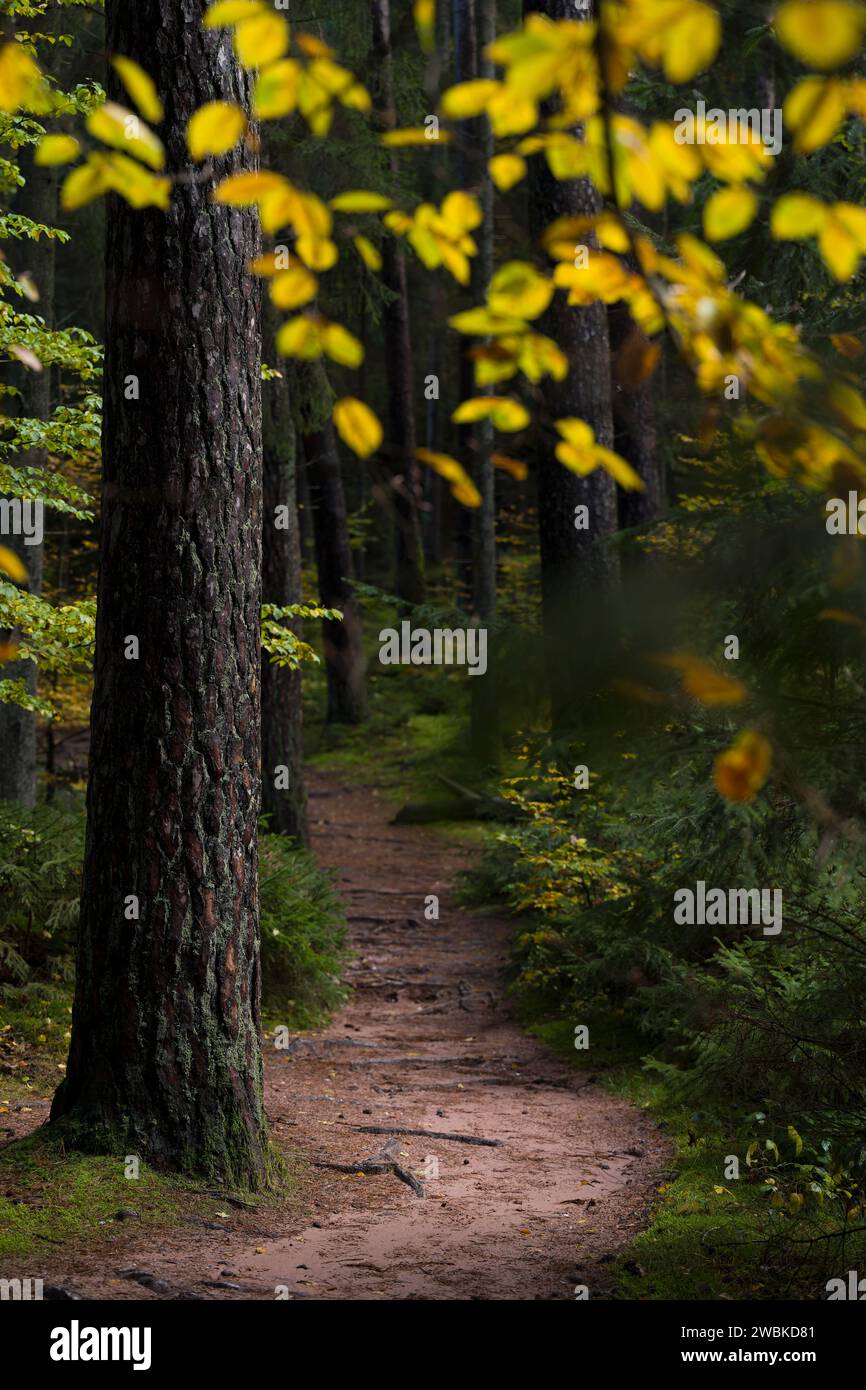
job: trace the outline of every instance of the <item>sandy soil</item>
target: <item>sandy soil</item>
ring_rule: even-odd
[[[350,970],[354,998],[325,1031],[291,1039],[287,1049],[266,1045],[267,1110],[275,1139],[302,1154],[301,1212],[241,1212],[216,1201],[213,1221],[154,1235],[125,1222],[107,1248],[48,1256],[28,1271],[87,1297],[273,1299],[574,1299],[576,1284],[587,1285],[591,1297],[610,1296],[609,1262],[645,1223],[647,1208],[669,1156],[667,1142],[645,1114],[611,1097],[520,1029],[511,1016],[504,980],[513,922],[455,906],[454,877],[472,856],[432,830],[389,825],[391,809],[373,790],[347,786],[339,774],[317,774],[311,792],[314,846],[321,863],[333,868],[346,901],[357,957]],[[491,1146],[417,1135],[362,1132],[362,1126],[433,1131],[497,1141]],[[439,897],[439,921],[425,919],[425,898]],[[45,1116],[38,1110],[14,1118],[29,1128]],[[363,1171],[364,1162],[377,1159],[383,1171]],[[145,1277],[121,1276],[131,1268]]]

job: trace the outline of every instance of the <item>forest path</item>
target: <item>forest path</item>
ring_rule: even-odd
[[[317,773],[311,781],[313,847],[321,863],[335,870],[358,954],[350,973],[355,996],[329,1027],[269,1056],[267,1108],[275,1136],[301,1146],[311,1161],[355,1166],[351,1173],[320,1168],[315,1192],[318,1221],[297,1235],[233,1256],[234,1273],[243,1283],[287,1287],[289,1296],[322,1299],[569,1299],[576,1283],[587,1283],[592,1297],[604,1292],[609,1259],[645,1224],[644,1213],[669,1150],[647,1115],[596,1088],[570,1064],[524,1033],[510,1015],[504,977],[515,923],[455,906],[456,872],[471,862],[471,852],[430,830],[388,824],[392,808],[372,789],[346,785],[340,773]],[[423,1199],[392,1172],[357,1176],[358,1166],[380,1152],[390,1136],[359,1132],[366,1125],[466,1135],[498,1141],[496,1148],[413,1135],[398,1135],[390,1156],[424,1185]],[[425,897],[439,897],[439,921],[424,920]]]
[[[288,1207],[241,1210],[215,1192],[210,1216],[153,1231],[108,1221],[107,1243],[40,1253],[13,1272],[71,1289],[83,1298],[332,1299],[498,1300],[574,1298],[574,1285],[585,1284],[594,1298],[610,1293],[610,1261],[646,1223],[646,1210],[669,1157],[669,1144],[647,1114],[593,1086],[590,1077],[523,1032],[511,1014],[504,980],[515,922],[456,906],[455,878],[474,853],[433,830],[389,824],[392,807],[372,788],[347,785],[339,772],[317,772],[310,777],[313,847],[321,863],[335,870],[357,954],[349,972],[354,996],[327,1028],[295,1037],[284,1051],[265,1043],[266,1108],[274,1138],[302,1157],[299,1188]],[[390,1144],[389,1158],[424,1185],[421,1198],[391,1170],[358,1175],[363,1164]],[[420,1136],[363,1133],[360,1126],[427,1130],[499,1141],[494,1147]],[[46,1112],[34,1102],[12,1118],[20,1134],[41,1123]],[[439,896],[439,922],[424,918],[425,897]],[[428,1159],[438,1162],[438,1177],[420,1176]]]

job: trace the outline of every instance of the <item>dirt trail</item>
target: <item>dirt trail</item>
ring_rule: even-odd
[[[389,825],[390,807],[374,791],[345,785],[339,773],[314,777],[311,802],[314,846],[321,863],[336,869],[358,955],[350,973],[355,996],[327,1029],[292,1040],[288,1050],[266,1049],[267,1110],[275,1137],[302,1151],[311,1163],[343,1165],[351,1171],[316,1167],[310,1191],[310,1225],[291,1234],[274,1231],[274,1216],[260,1217],[271,1229],[187,1234],[155,1246],[144,1234],[110,1253],[66,1260],[51,1278],[92,1296],[153,1298],[154,1292],[118,1279],[115,1267],[132,1264],[205,1297],[275,1298],[342,1299],[572,1299],[576,1283],[586,1284],[594,1298],[609,1291],[608,1262],[639,1230],[669,1150],[647,1115],[611,1097],[523,1032],[511,1018],[503,980],[514,923],[457,908],[453,880],[471,855],[432,831]],[[428,1130],[497,1140],[495,1147],[427,1137],[364,1133],[358,1126]],[[423,1185],[423,1198],[392,1171],[360,1173],[361,1165],[387,1147],[387,1158]],[[439,921],[424,920],[425,897],[439,897]]]

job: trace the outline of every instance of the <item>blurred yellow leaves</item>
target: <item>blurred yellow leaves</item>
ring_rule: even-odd
[[[704,233],[708,240],[715,241],[725,240],[739,234],[751,224],[758,210],[758,197],[752,190],[742,185],[717,190],[710,198],[704,208],[703,219]]]
[[[149,74],[133,60],[121,55],[115,55],[111,60],[111,64],[120,78],[127,93],[143,117],[148,121],[158,123],[163,119],[164,109],[153,81]]]
[[[17,555],[12,550],[0,545],[0,571],[4,571],[17,583],[28,583],[27,569]]]
[[[37,64],[21,44],[13,41],[2,45],[0,49],[0,110],[14,112],[23,107],[32,110],[44,110],[46,103],[46,85]]]
[[[219,156],[231,150],[247,130],[247,118],[242,109],[233,103],[214,101],[205,104],[196,110],[188,124],[186,137],[188,150],[192,158],[198,162],[209,156]]]
[[[746,687],[738,680],[721,674],[706,662],[687,653],[660,654],[654,658],[658,664],[672,668],[680,673],[683,692],[709,706],[741,703],[747,695]]]
[[[165,162],[165,151],[161,141],[134,113],[114,102],[106,102],[88,115],[86,123],[87,131],[107,145],[133,155],[154,170],[162,170]]]
[[[526,427],[530,421],[530,415],[526,408],[519,402],[510,398],[493,396],[475,398],[462,402],[452,414],[452,421],[459,424],[473,423],[488,418],[496,430],[503,432],[516,432]]]
[[[447,194],[438,210],[433,203],[421,203],[411,217],[401,212],[388,212],[384,219],[385,226],[396,236],[405,236],[424,265],[430,270],[443,265],[460,285],[468,285],[470,277],[470,258],[477,254],[477,245],[469,233],[482,222],[482,213],[478,201],[468,193],[458,190]]]
[[[507,192],[524,178],[527,172],[527,162],[520,156],[512,153],[504,153],[492,158],[489,162],[488,167],[490,175],[495,185],[500,191]]]
[[[280,327],[276,339],[276,346],[278,355],[305,360],[316,360],[324,354],[341,365],[354,368],[360,365],[364,357],[363,345],[343,326],[328,320],[319,314],[309,312],[290,319]]]
[[[803,63],[811,67],[826,69],[838,67],[853,58],[859,50],[866,27],[866,6],[851,0],[787,0],[773,16],[773,27],[780,42]]]
[[[432,52],[435,46],[436,0],[413,0],[413,16],[421,48],[426,53]]]
[[[76,159],[80,151],[80,143],[74,136],[60,134],[44,136],[35,150],[34,162],[39,166],[51,166],[69,163]]]
[[[674,84],[685,82],[710,65],[716,57],[722,37],[721,21],[715,8],[698,0],[625,0],[624,5],[615,7],[609,21],[609,32],[623,46],[633,48],[646,63],[661,67],[667,79]]]
[[[819,250],[823,260],[838,281],[847,281],[855,274],[861,258],[866,252],[866,209],[847,202],[827,204],[809,194],[794,192],[780,196],[774,205],[771,216],[771,232],[773,237],[780,240],[799,239],[817,236]]]
[[[723,797],[734,802],[747,803],[752,802],[766,782],[772,762],[772,747],[764,736],[753,730],[746,730],[739,735],[731,747],[716,757],[714,768],[714,781],[716,788]]]
[[[555,421],[555,427],[563,439],[555,447],[556,457],[565,467],[581,476],[589,475],[600,466],[607,472],[626,490],[643,490],[644,484],[639,476],[621,456],[599,444],[590,425],[579,418],[565,418]]]
[[[461,464],[451,456],[419,447],[416,451],[417,459],[449,482],[452,496],[462,505],[468,508],[478,508],[481,504],[481,496],[472,480]]]
[[[334,404],[332,415],[335,426],[340,436],[350,449],[361,458],[366,458],[372,454],[380,447],[383,437],[382,426],[374,412],[363,402],[353,397],[343,397]]]

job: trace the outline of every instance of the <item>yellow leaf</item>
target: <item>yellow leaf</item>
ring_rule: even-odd
[[[420,44],[423,51],[429,53],[433,51],[435,43],[436,0],[413,0],[413,15]]]
[[[758,211],[758,197],[752,190],[743,186],[735,186],[717,190],[710,198],[704,208],[703,217],[704,234],[709,241],[717,241],[724,240],[738,235],[750,225]]]
[[[87,204],[109,190],[104,168],[104,156],[91,155],[86,163],[70,172],[62,185],[60,199],[62,208],[67,211],[74,211]]]
[[[218,27],[234,25],[243,20],[266,12],[263,0],[217,0],[206,12],[203,22],[203,27]]]
[[[499,90],[500,84],[492,79],[475,79],[452,86],[443,94],[441,105],[442,112],[445,117],[456,120],[470,119],[478,116],[485,110],[490,100]]]
[[[850,360],[858,360],[866,351],[862,342],[855,335],[847,334],[836,334],[831,336],[830,340],[836,351]]]
[[[781,196],[775,203],[772,210],[770,226],[772,236],[776,239],[798,239],[814,235],[822,227],[827,215],[827,209],[821,201],[807,194],[801,193],[790,193]]]
[[[486,306],[459,312],[448,319],[449,326],[461,333],[476,336],[493,336],[508,335],[525,331],[526,327],[524,320],[514,317],[505,317],[493,314]]]
[[[104,176],[107,188],[116,192],[133,207],[140,209],[153,206],[164,210],[169,207],[172,186],[169,178],[155,175],[127,156],[119,153],[112,153],[104,156]]]
[[[324,352],[333,360],[342,365],[352,368],[358,367],[364,359],[363,345],[341,324],[325,322],[321,328],[321,341]]]
[[[448,131],[440,131],[433,135],[427,127],[418,127],[400,128],[384,133],[380,138],[380,143],[385,146],[392,147],[401,147],[435,145],[450,142],[451,137]]]
[[[368,269],[374,272],[380,271],[383,263],[382,257],[379,251],[367,237],[359,234],[353,237],[353,243]]]
[[[709,706],[740,703],[747,695],[746,687],[740,681],[720,674],[711,666],[697,658],[686,654],[673,654],[656,657],[657,662],[680,671],[685,692]]]
[[[114,148],[135,156],[154,170],[162,169],[165,162],[165,152],[161,141],[141,120],[136,114],[113,102],[107,102],[89,114],[86,123],[89,133]]]
[[[746,803],[753,801],[766,781],[772,761],[772,750],[768,740],[754,730],[747,730],[740,734],[731,747],[716,758],[714,772],[714,780],[716,788],[722,796],[731,801]]]
[[[598,462],[614,479],[619,486],[628,491],[639,491],[644,490],[645,485],[640,476],[624,458],[615,452],[597,444],[595,454]]]
[[[845,0],[787,0],[777,11],[772,22],[779,41],[807,66],[822,69],[835,68],[853,58],[859,49],[864,29],[864,6]]]
[[[441,216],[449,233],[459,237],[479,226],[483,220],[481,205],[475,197],[460,190],[456,190],[447,195],[441,204]]]
[[[259,74],[254,85],[252,100],[253,113],[259,119],[266,120],[278,118],[292,113],[297,106],[302,75],[301,65],[295,59],[285,59],[270,65]]]
[[[304,234],[297,237],[295,248],[300,259],[312,270],[323,272],[331,268],[338,259],[338,250],[336,245],[331,239],[309,234]]]
[[[361,458],[367,458],[380,447],[383,437],[382,427],[375,413],[363,402],[353,397],[343,397],[335,403],[332,414],[334,423],[340,436],[350,449]]]
[[[291,269],[278,273],[272,281],[270,289],[271,299],[277,307],[286,310],[298,308],[312,300],[318,292],[318,280],[307,268],[297,265]]]
[[[511,189],[525,177],[527,172],[527,163],[520,155],[506,153],[494,157],[489,161],[488,168],[491,177],[496,187],[501,191],[505,192]]]
[[[458,424],[470,423],[489,418],[497,430],[504,432],[514,432],[525,428],[529,423],[531,418],[528,411],[521,403],[510,398],[493,396],[474,398],[461,403],[453,413],[451,419]]]
[[[214,202],[234,206],[249,206],[257,204],[266,196],[279,189],[288,187],[286,180],[279,175],[270,171],[240,173],[228,176],[216,188],[213,195]]]
[[[77,157],[80,151],[79,141],[74,136],[59,134],[44,136],[38,145],[34,158],[34,163],[41,166],[50,166],[70,163]]]
[[[0,570],[4,571],[17,583],[27,583],[29,578],[27,570],[17,555],[12,550],[0,545]]]
[[[210,156],[220,156],[231,150],[247,129],[247,119],[245,113],[235,104],[217,101],[205,104],[195,111],[188,124],[186,136],[188,150],[193,160],[199,162]]]
[[[346,213],[377,213],[391,208],[393,204],[391,199],[382,194],[370,191],[358,190],[343,193],[330,200],[330,206],[334,211]]]
[[[846,91],[844,85],[837,80],[811,76],[802,80],[786,97],[783,109],[783,119],[789,129],[796,132],[794,148],[797,153],[811,153],[827,144],[834,136],[845,118],[846,110]]]
[[[862,253],[862,249],[857,238],[839,216],[837,208],[831,208],[818,234],[818,242],[821,255],[827,266],[838,281],[843,282],[851,279],[857,269]]]
[[[539,273],[529,262],[512,261],[505,264],[494,273],[489,285],[486,298],[491,312],[503,316],[511,315],[526,320],[537,318],[548,307],[554,293],[554,282]]]
[[[705,4],[692,2],[672,8],[671,21],[666,30],[663,42],[663,65],[665,74],[672,83],[685,82],[712,64],[718,50],[722,34],[721,21],[715,9]]]
[[[299,315],[283,324],[276,336],[276,352],[281,356],[310,360],[320,357],[322,353],[321,333],[318,321],[310,315]]]
[[[491,461],[494,466],[509,474],[518,481],[524,481],[528,475],[528,469],[525,463],[495,451],[491,456]]]
[[[111,63],[121,80],[129,96],[142,116],[148,121],[158,123],[163,119],[164,109],[153,81],[147,72],[131,59],[117,54],[111,59]]]
[[[256,258],[248,264],[248,268],[251,273],[257,276],[269,278],[291,268],[297,262],[283,248],[280,251],[270,252]]]
[[[481,505],[481,496],[471,479],[459,462],[448,455],[420,448],[415,451],[417,458],[451,483],[451,495],[463,505],[469,508],[475,508]]]
[[[264,68],[282,58],[288,49],[290,37],[288,25],[281,16],[265,12],[240,21],[234,32],[234,47],[240,63],[246,68]]]
[[[43,80],[38,66],[19,42],[9,42],[0,47],[0,110],[14,112],[26,104],[29,105],[40,90]]]

